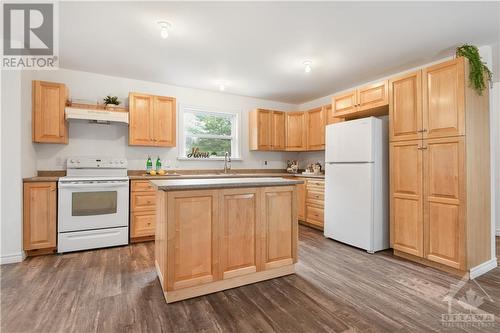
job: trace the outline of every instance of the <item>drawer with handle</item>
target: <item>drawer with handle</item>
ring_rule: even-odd
[[[324,211],[323,209],[311,206],[307,205],[309,206],[306,206],[306,222],[313,224],[322,226],[324,221]]]
[[[156,214],[148,212],[146,213],[137,213],[131,213],[131,238],[138,237],[152,236],[155,235],[155,226]]]
[[[140,193],[136,193],[132,192],[131,195],[131,211],[144,211],[151,210],[155,211],[156,207],[156,195],[154,192],[153,194],[141,192]]]
[[[153,192],[155,191],[155,187],[148,181],[147,180],[143,181],[144,180],[136,181],[138,180],[134,180],[132,181],[131,182],[131,191],[134,192],[142,192],[149,191]]]
[[[311,201],[315,203],[323,205],[324,201],[324,192],[320,192],[314,191],[308,190],[310,191],[307,191],[306,201]]]
[[[324,191],[325,183],[324,181],[320,180],[308,180],[307,183],[307,189],[316,189],[320,191]]]

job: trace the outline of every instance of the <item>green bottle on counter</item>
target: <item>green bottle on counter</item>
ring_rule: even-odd
[[[156,171],[160,171],[162,167],[162,164],[159,156],[158,155],[156,162]]]
[[[152,161],[150,156],[149,155],[146,163],[146,169],[148,173],[152,170]]]

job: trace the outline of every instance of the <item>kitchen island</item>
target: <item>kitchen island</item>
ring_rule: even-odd
[[[173,302],[282,276],[294,273],[294,265],[297,260],[297,244],[298,230],[296,185],[304,181],[279,178],[231,178],[229,179],[186,179],[154,180],[150,181],[157,189],[155,252],[155,263],[157,272],[167,303]]]

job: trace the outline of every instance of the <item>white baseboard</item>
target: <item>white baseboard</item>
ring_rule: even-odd
[[[21,252],[16,254],[2,255],[0,258],[0,265],[23,262],[22,261],[24,260],[24,254]]]
[[[497,267],[497,258],[495,257],[477,266],[470,269],[469,277],[470,279],[474,279],[480,276]]]

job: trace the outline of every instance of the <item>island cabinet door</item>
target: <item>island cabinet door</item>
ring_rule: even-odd
[[[212,282],[218,279],[218,263],[219,251],[218,246],[219,242],[218,237],[218,200],[217,191],[209,190],[205,191],[189,191],[169,192],[167,202],[167,256],[166,260],[167,266],[167,290],[176,290]]]
[[[270,269],[293,264],[297,259],[296,247],[298,234],[297,205],[297,196],[295,186],[288,187],[271,187],[262,189],[261,202],[261,217],[262,221],[261,240],[261,265],[263,270]]]
[[[260,233],[259,227],[260,215],[260,205],[258,193],[259,190],[255,188],[245,188],[241,189],[230,189],[221,191],[219,200],[220,214],[220,269],[223,279],[226,279],[242,275],[253,273],[257,272],[257,260],[260,248],[257,245],[256,235]]]

